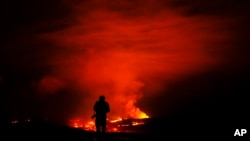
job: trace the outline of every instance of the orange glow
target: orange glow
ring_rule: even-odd
[[[70,120],[70,123],[69,123],[71,127],[78,128],[82,128],[83,126],[82,122],[80,121],[82,120],[76,119],[74,120]]]
[[[132,125],[135,126],[144,124],[144,122],[132,122]]]
[[[123,120],[121,119],[123,118],[117,118],[119,119],[111,120],[110,121],[111,123],[115,123]]]
[[[139,113],[138,118],[142,119],[145,118],[149,118],[149,116],[145,113],[141,113],[143,112]]]
[[[149,118],[149,116],[138,108],[134,106],[135,102],[132,101],[134,100],[130,100],[127,104],[126,106],[127,112],[127,114],[129,117],[142,119],[143,118]]]
[[[138,126],[143,125],[146,123],[142,120],[138,119],[131,119],[123,118],[125,119],[119,118],[117,119],[107,120],[107,132],[122,132],[126,131],[122,128],[132,128],[134,126]],[[89,131],[95,132],[96,130],[95,124],[94,120],[87,120],[73,119],[72,121],[71,119],[68,125],[69,126],[75,128],[80,128],[84,130]]]
[[[144,8],[134,12],[134,17],[122,10],[116,10],[111,8],[113,5],[108,2],[103,5],[103,7],[95,6],[99,1],[85,3],[71,4],[73,13],[73,21],[70,26],[56,31],[42,34],[41,38],[51,41],[58,47],[58,51],[51,57],[50,64],[53,68],[53,73],[62,80],[64,80],[64,84],[74,88],[77,92],[83,95],[82,102],[75,111],[78,114],[87,118],[93,113],[93,105],[100,95],[105,95],[110,104],[111,110],[108,116],[115,119],[114,117],[130,118],[149,118],[148,112],[144,110],[147,107],[139,107],[135,105],[146,95],[153,95],[160,94],[163,88],[166,92],[169,85],[182,79],[191,74],[202,72],[220,65],[224,61],[220,57],[222,50],[221,46],[224,40],[231,40],[229,34],[220,27],[225,25],[225,21],[212,17],[196,16],[184,16],[181,9],[175,10],[170,8],[162,7],[160,3],[152,1],[143,3]],[[114,4],[122,7],[124,3],[114,3]],[[88,4],[94,7],[93,9],[88,9]]]
[[[112,128],[113,133],[114,132],[118,132],[118,129],[116,128]]]
[[[93,131],[97,130],[95,129],[95,125],[94,121],[90,121],[86,123],[84,127],[85,130]]]
[[[95,131],[95,125],[94,121],[86,121],[82,119],[70,119],[68,124],[70,127],[79,128],[90,131]]]

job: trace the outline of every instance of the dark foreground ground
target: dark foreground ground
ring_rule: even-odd
[[[242,137],[234,137],[235,129],[243,124],[233,124],[227,121],[213,122],[215,121],[201,121],[189,120],[191,121],[184,120],[180,120],[176,119],[171,121],[167,121],[164,119],[148,119],[145,125],[137,126],[130,130],[134,132],[128,132],[112,133],[110,132],[106,133],[105,140],[108,141],[137,141],[154,140],[154,141],[171,139],[172,140],[180,139],[184,140],[196,138],[204,140],[208,138],[215,139],[239,138],[242,139]],[[95,133],[91,132],[84,131],[83,129],[73,128],[52,123],[39,121],[35,121],[37,122],[32,122],[20,124],[10,124],[4,127],[1,132],[1,141],[18,140],[25,140],[23,141],[32,140],[53,140],[76,141],[93,141],[97,140]],[[246,134],[245,137],[250,136]]]

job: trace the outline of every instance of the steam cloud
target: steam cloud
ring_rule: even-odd
[[[234,8],[233,1],[209,1],[191,0],[187,1],[177,0],[164,1],[158,0],[88,0],[80,1],[76,0],[70,1],[63,0],[51,1],[47,0],[32,2],[28,0],[25,8],[21,8],[24,14],[16,12],[20,10],[20,6],[16,6],[17,10],[11,13],[7,7],[4,11],[12,17],[19,14],[19,19],[12,18],[11,24],[16,25],[11,30],[5,29],[6,36],[0,51],[3,58],[4,70],[0,77],[0,82],[5,86],[10,83],[6,91],[8,102],[6,107],[11,107],[9,111],[18,111],[25,110],[32,105],[39,107],[35,113],[40,114],[39,108],[43,111],[60,118],[66,116],[90,118],[93,112],[93,105],[100,95],[105,95],[111,106],[110,117],[138,117],[146,113],[150,113],[150,104],[139,104],[145,97],[149,99],[154,96],[164,95],[168,96],[167,90],[171,84],[184,80],[188,76],[208,71],[228,63],[233,60],[241,60],[249,54],[242,57],[245,48],[239,48],[236,54],[232,44],[238,39],[242,40],[248,37],[242,36],[236,37],[242,29],[238,26],[244,17],[233,16],[235,12],[240,11],[238,6]],[[18,90],[23,91],[19,96],[23,101],[17,100],[13,102],[12,95],[16,95]],[[44,99],[37,104],[35,100],[39,101],[42,95]],[[34,86],[35,90],[30,89],[30,83]],[[9,4],[9,7],[13,7],[12,3],[4,2]],[[33,96],[34,90],[39,96]],[[26,104],[23,108],[19,108],[21,104]],[[4,20],[5,26],[10,24]],[[10,19],[6,13],[5,19]],[[230,56],[237,56],[237,58],[230,58]],[[15,91],[11,87],[18,87]],[[36,110],[30,108],[31,113]],[[19,82],[14,84],[13,79]],[[223,2],[224,9],[220,7]],[[34,10],[34,14],[28,10]],[[25,93],[29,98],[25,99]],[[28,105],[26,101],[32,101]],[[7,79],[4,73],[8,74]]]
[[[147,1],[147,2],[138,1],[132,2],[126,1],[118,2],[112,1],[110,2],[97,0],[74,4],[70,2],[73,12],[72,17],[73,21],[69,27],[53,32],[45,33],[39,37],[51,41],[58,47],[58,51],[51,58],[50,62],[54,68],[54,73],[67,82],[71,82],[82,91],[85,96],[83,100],[84,105],[80,109],[88,109],[85,115],[91,115],[92,109],[92,105],[99,95],[106,95],[107,99],[111,105],[111,116],[133,117],[137,117],[141,111],[136,106],[137,101],[147,94],[155,94],[169,83],[176,81],[188,75],[207,70],[220,65],[223,61],[220,56],[223,49],[219,45],[224,41],[230,39],[230,35],[222,27],[227,21],[208,16],[186,16],[182,14],[183,9],[174,10],[167,6],[163,7],[160,2]],[[149,92],[141,93],[144,86]],[[146,86],[144,81],[149,82]]]

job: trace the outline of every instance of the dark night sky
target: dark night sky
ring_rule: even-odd
[[[246,118],[247,106],[247,94],[249,94],[250,66],[249,52],[250,40],[249,2],[233,0],[169,0],[164,2],[160,0],[86,0],[82,1],[76,0],[69,1],[63,0],[38,0],[34,1],[28,0],[18,1],[2,0],[1,4],[0,79],[2,108],[4,118],[9,119],[24,117],[47,117],[57,120],[61,120],[78,117],[89,117],[92,113],[92,105],[100,94],[105,94],[110,102],[112,111],[111,116],[135,116],[139,113],[131,113],[132,109],[138,108],[152,117],[163,116],[176,116],[195,117],[199,119],[240,119],[244,122]]]

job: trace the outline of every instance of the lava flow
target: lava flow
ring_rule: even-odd
[[[149,117],[147,114],[141,111],[140,110],[140,114],[138,114],[138,117],[132,118],[120,118],[122,117],[111,119],[107,119],[107,132],[132,132],[131,128],[132,128],[135,126],[143,125],[145,124],[144,119],[148,119]],[[96,131],[95,124],[95,123],[94,119],[90,120],[78,119],[72,119],[71,121],[70,119],[69,125],[70,127],[79,128],[80,128],[87,131]]]

